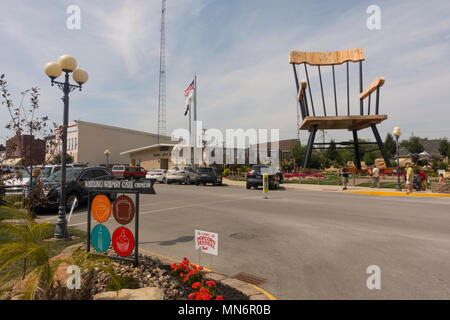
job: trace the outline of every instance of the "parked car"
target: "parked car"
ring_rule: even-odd
[[[83,203],[87,201],[88,193],[86,189],[82,186],[81,182],[91,180],[115,180],[114,175],[110,169],[103,167],[88,167],[84,168],[78,167],[70,167],[66,169],[66,211],[70,210],[76,198],[77,202],[74,208],[75,210]],[[51,208],[57,208],[59,205],[61,178],[61,171],[57,171],[46,179],[43,183],[43,189],[46,200],[44,206]],[[108,193],[107,196],[113,201],[116,197],[116,193]]]
[[[144,178],[146,177],[147,172],[144,168],[140,167],[121,165],[114,165],[112,169],[112,171],[116,179],[127,179],[132,180]]]
[[[195,178],[195,183],[197,186],[200,184],[206,185],[206,183],[211,183],[215,186],[217,184],[222,185],[222,172],[213,167],[199,167],[197,171]]]
[[[269,189],[279,189],[280,180],[279,179],[279,174],[269,166],[265,165],[253,165],[248,172],[246,176],[246,188],[249,189],[252,187],[256,188],[263,185],[263,173],[265,173],[261,171],[265,171],[268,173],[269,183]]]
[[[154,169],[154,170],[147,172],[145,179],[153,179],[161,183],[166,183],[166,171],[168,170],[160,169]]]
[[[189,184],[193,183],[195,180],[195,172],[193,168],[188,166],[174,166],[168,170],[166,176],[167,184],[174,182]]]
[[[23,195],[24,189],[30,182],[30,174],[24,169],[20,169],[11,174],[11,178],[4,181],[5,191],[5,196],[9,197],[7,196]]]

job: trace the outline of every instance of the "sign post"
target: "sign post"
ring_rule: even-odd
[[[266,173],[264,173],[263,176],[263,187],[264,199],[268,199],[267,195],[269,191],[269,175]]]
[[[128,261],[132,261],[136,267],[139,262],[139,253],[138,249],[139,233],[139,194],[157,194],[153,188],[154,180],[150,180],[150,182],[126,181],[106,180],[108,181],[88,181],[84,182],[84,186],[88,191],[88,210],[87,233],[87,251],[90,252],[91,246],[99,253],[103,253],[107,251],[111,245],[118,256],[112,258]],[[120,226],[111,234],[107,227],[103,224],[110,219],[111,213],[115,220]],[[120,196],[116,197],[112,205],[110,199],[104,194],[110,194],[112,193],[122,193]],[[91,231],[91,215],[98,223]],[[125,226],[130,224],[134,219],[134,233]],[[124,194],[135,194],[135,202],[130,197]],[[134,258],[128,258],[134,250]]]

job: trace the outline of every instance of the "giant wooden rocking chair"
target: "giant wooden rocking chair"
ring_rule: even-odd
[[[378,131],[376,125],[387,119],[387,115],[383,115],[379,114],[379,101],[380,89],[384,82],[384,78],[378,77],[363,91],[363,84],[362,63],[365,59],[364,54],[362,49],[355,49],[331,52],[311,52],[291,51],[289,61],[293,68],[302,122],[298,125],[300,130],[308,130],[310,133],[303,168],[308,168],[313,147],[316,144],[325,145],[330,143],[314,143],[315,136],[318,129],[328,130],[329,129],[346,129],[353,132],[353,142],[339,142],[335,144],[346,145],[353,144],[356,156],[356,167],[361,170],[361,163],[359,153],[359,145],[357,131],[370,127],[372,130],[387,167],[391,166],[382,141]],[[349,63],[350,62],[359,62],[359,115],[352,115],[350,111]],[[346,115],[338,115],[338,104],[336,88],[336,79],[335,66],[346,63],[346,83],[347,91],[346,98],[347,110]],[[331,66],[333,83],[334,105],[333,115],[327,114],[321,68],[323,66]],[[323,110],[323,115],[316,115],[317,110],[314,107],[313,96],[311,92],[311,84],[307,65],[311,66],[317,66],[318,78],[320,85]],[[298,71],[298,65],[304,64],[304,70],[306,79],[299,82]],[[373,115],[370,114],[371,102],[371,94],[376,92],[375,111]],[[367,115],[364,114],[364,100],[368,97],[367,110]],[[308,90],[309,96],[309,102],[307,95],[306,90]],[[365,144],[376,144],[369,142],[365,142]]]

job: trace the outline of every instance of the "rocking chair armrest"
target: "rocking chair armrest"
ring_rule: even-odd
[[[306,90],[307,86],[307,81],[305,80],[301,80],[300,83],[300,87],[298,95],[298,101],[301,102],[303,98],[304,91]]]
[[[369,96],[370,94],[379,88],[384,85],[385,81],[386,80],[382,77],[377,77],[364,91],[360,93],[360,100],[362,100]]]

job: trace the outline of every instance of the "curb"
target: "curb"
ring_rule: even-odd
[[[205,279],[212,280],[228,286],[233,288],[239,291],[248,296],[249,296],[250,300],[278,300],[274,296],[262,289],[254,285],[242,281],[237,279],[231,278],[204,267],[203,269],[209,273],[205,273]],[[144,253],[151,256],[157,257],[161,262],[161,263],[170,265],[175,262],[179,262],[178,260],[170,257],[155,253],[146,249],[140,249],[140,252]]]
[[[383,196],[397,196],[418,197],[450,197],[450,194],[445,194],[417,193],[412,193],[408,194],[404,192],[393,192],[373,191],[341,191],[345,193],[362,194],[366,195]]]

